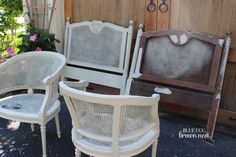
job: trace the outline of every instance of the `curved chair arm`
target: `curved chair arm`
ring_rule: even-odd
[[[95,102],[101,104],[108,104],[112,106],[124,106],[127,104],[131,106],[158,106],[159,98],[160,100],[160,95],[158,94],[153,94],[152,97],[137,96],[125,95],[111,95],[92,93],[79,90],[76,89],[67,85],[66,85],[65,81],[61,81],[59,84],[62,94],[68,95],[73,98],[88,102]]]
[[[85,80],[81,80],[79,81],[73,81],[75,82],[69,81],[63,81],[67,86],[77,89],[81,90],[86,91],[87,86],[88,88],[89,82]]]
[[[11,58],[5,62],[0,66],[0,94],[12,91],[19,89],[42,89],[46,91],[43,103],[40,109],[39,114],[43,122],[43,117],[46,117],[47,111],[51,104],[52,104],[57,100],[59,96],[58,89],[58,83],[60,79],[61,74],[66,62],[66,57],[61,54],[53,52],[43,51],[39,53],[33,51],[17,55]]]
[[[49,76],[48,76],[42,80],[45,85],[45,95],[43,103],[39,112],[39,114],[41,118],[41,120],[45,120],[42,118],[47,116],[46,115],[48,110],[48,107],[59,98],[59,95],[58,86],[61,74],[63,70],[65,64],[62,64],[57,70],[56,72]]]

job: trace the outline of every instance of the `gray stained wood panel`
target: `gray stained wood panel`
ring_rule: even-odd
[[[71,33],[71,45],[69,45],[70,49],[70,60],[73,61],[77,61],[84,62],[96,65],[100,65],[104,66],[113,67],[119,68],[122,44],[122,36],[123,34],[118,31],[113,31],[115,30],[107,27],[102,28],[101,32],[95,33],[91,31],[89,26],[80,26],[82,27],[78,27],[72,28]]]
[[[183,80],[190,81],[207,84],[208,83],[211,65],[214,49],[213,45],[195,39],[191,39],[186,45],[180,46],[172,43],[172,42],[168,36],[164,36],[166,37],[152,38],[147,41],[147,45],[145,53],[144,63],[150,63],[148,64],[143,64],[142,71],[148,74],[153,75],[158,75],[162,77],[173,78]]]

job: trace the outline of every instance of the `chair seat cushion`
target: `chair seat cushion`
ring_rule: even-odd
[[[103,157],[108,157],[112,156],[112,147],[111,143],[106,145],[102,144],[104,141],[101,140],[100,142],[98,141],[82,137],[80,137],[78,131],[77,133],[74,127],[72,130],[72,140],[74,145],[84,152],[86,152],[91,156],[91,155],[94,156],[95,154],[99,157],[100,157],[98,154],[102,155],[100,156]],[[120,152],[119,152],[121,157],[123,156],[127,156],[127,154],[129,154],[128,156],[132,156],[136,155],[140,153],[146,149],[158,138],[157,133],[155,130],[150,130],[139,138],[134,140],[126,141],[126,144],[120,142]],[[92,154],[90,154],[87,152],[92,152]]]
[[[20,95],[9,96],[2,99],[0,99],[0,117],[13,120],[24,122],[40,123],[39,120],[39,112],[41,108],[44,98],[45,95],[43,94],[18,94]],[[57,99],[48,109],[47,116],[48,118],[52,116],[51,115],[60,110],[60,103]]]

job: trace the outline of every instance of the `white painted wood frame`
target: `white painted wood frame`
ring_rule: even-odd
[[[137,78],[141,76],[140,70],[142,55],[143,51],[142,53],[142,48],[140,48],[140,43],[141,37],[143,33],[143,26],[144,25],[140,24],[139,29],[137,35],[135,46],[135,47],[132,60],[131,67],[129,73],[129,78],[128,76],[125,92],[125,94],[129,95],[130,93],[131,84],[133,79],[133,78]]]
[[[75,146],[75,151],[76,157],[80,157],[81,152],[91,156],[102,157],[128,157],[138,155],[152,145],[152,153],[151,157],[156,157],[156,151],[158,140],[160,133],[160,124],[158,112],[158,103],[160,98],[159,94],[154,94],[150,97],[123,95],[108,95],[91,93],[81,90],[88,86],[88,82],[84,81],[77,82],[61,81],[59,85],[72,119],[73,128],[72,129],[72,140]],[[103,119],[96,124],[96,130],[100,130],[97,132],[90,132],[88,127],[95,127],[89,120],[84,120],[87,115],[92,119],[95,113],[95,119]],[[78,109],[80,105],[87,106],[82,110]],[[135,110],[144,113],[142,114],[134,114]],[[140,126],[135,129],[129,126],[133,124],[136,126]],[[126,130],[130,130],[128,134],[121,133]],[[108,122],[106,127],[102,122],[103,121]],[[122,145],[122,141],[130,141],[128,142]],[[100,144],[104,142],[110,143],[106,145]],[[89,107],[91,103],[95,105],[91,108]],[[111,132],[108,136],[105,132]],[[107,121],[106,120],[110,116],[112,117]],[[110,131],[109,123],[112,126]],[[81,110],[85,114],[81,115]],[[145,121],[143,115],[147,115],[145,117],[146,121]],[[125,126],[125,123],[131,124]],[[148,110],[143,109],[148,107]],[[110,109],[113,108],[110,113]],[[140,122],[139,119],[143,119]]]
[[[65,41],[64,54],[67,59],[67,64],[65,68],[64,79],[69,78],[79,80],[88,80],[89,82],[97,84],[115,88],[120,89],[120,94],[124,94],[128,75],[130,55],[132,38],[133,30],[133,23],[134,22],[130,21],[130,26],[127,28],[123,27],[110,23],[99,21],[90,21],[92,22],[87,21],[76,23],[70,24],[69,19],[71,18],[67,18],[67,21],[65,35]],[[117,50],[113,50],[119,52],[119,59],[119,63],[115,66],[108,65],[98,64],[94,62],[90,61],[79,60],[80,55],[84,52],[78,52],[81,50],[87,50],[84,44],[78,43],[78,49],[76,48],[78,55],[77,59],[73,56],[72,52],[75,53],[75,44],[73,44],[77,34],[72,31],[77,29],[86,29],[86,31],[94,36],[99,33],[103,36],[102,32],[106,33],[107,29],[113,33],[119,34],[120,38],[119,42],[109,45],[112,46],[117,46]],[[88,43],[92,41],[86,41],[85,45],[86,44],[91,46],[88,47],[94,47],[94,52],[97,47],[97,43]],[[109,61],[104,54],[104,63]],[[108,43],[104,42],[104,46],[109,47]],[[90,54],[95,56],[95,59],[97,54]],[[96,42],[102,42],[101,40]],[[99,50],[97,53],[101,53]],[[79,42],[79,43],[81,39],[80,37]]]
[[[47,122],[54,118],[55,118],[57,133],[59,139],[61,135],[58,113],[59,114],[61,108],[60,105],[58,89],[58,85],[61,74],[64,68],[66,62],[66,58],[61,54],[54,52],[43,51],[39,52],[34,51],[17,55],[7,60],[7,61],[0,65],[0,95],[9,92],[12,94],[0,99],[0,117],[10,120],[27,123],[30,123],[32,131],[34,131],[34,124],[40,124],[42,147],[42,156],[47,157],[46,148],[46,126]],[[14,91],[21,90],[23,89],[29,90],[27,94],[15,94]],[[42,94],[34,92],[35,89],[40,89],[45,91],[45,94]],[[17,104],[18,108],[13,108]]]

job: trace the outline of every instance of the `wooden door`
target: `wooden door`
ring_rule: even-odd
[[[128,26],[130,20],[133,20],[134,24],[134,29],[137,30],[140,24],[144,24],[146,30],[154,30],[164,28],[169,28],[170,22],[170,11],[171,7],[170,4],[170,0],[166,0],[165,2],[168,6],[168,10],[164,13],[161,13],[158,8],[162,4],[162,0],[65,0],[65,17],[71,17],[71,22],[78,22],[88,20],[100,20],[113,23],[124,26]],[[155,10],[149,12],[147,8],[151,2],[155,5]]]

